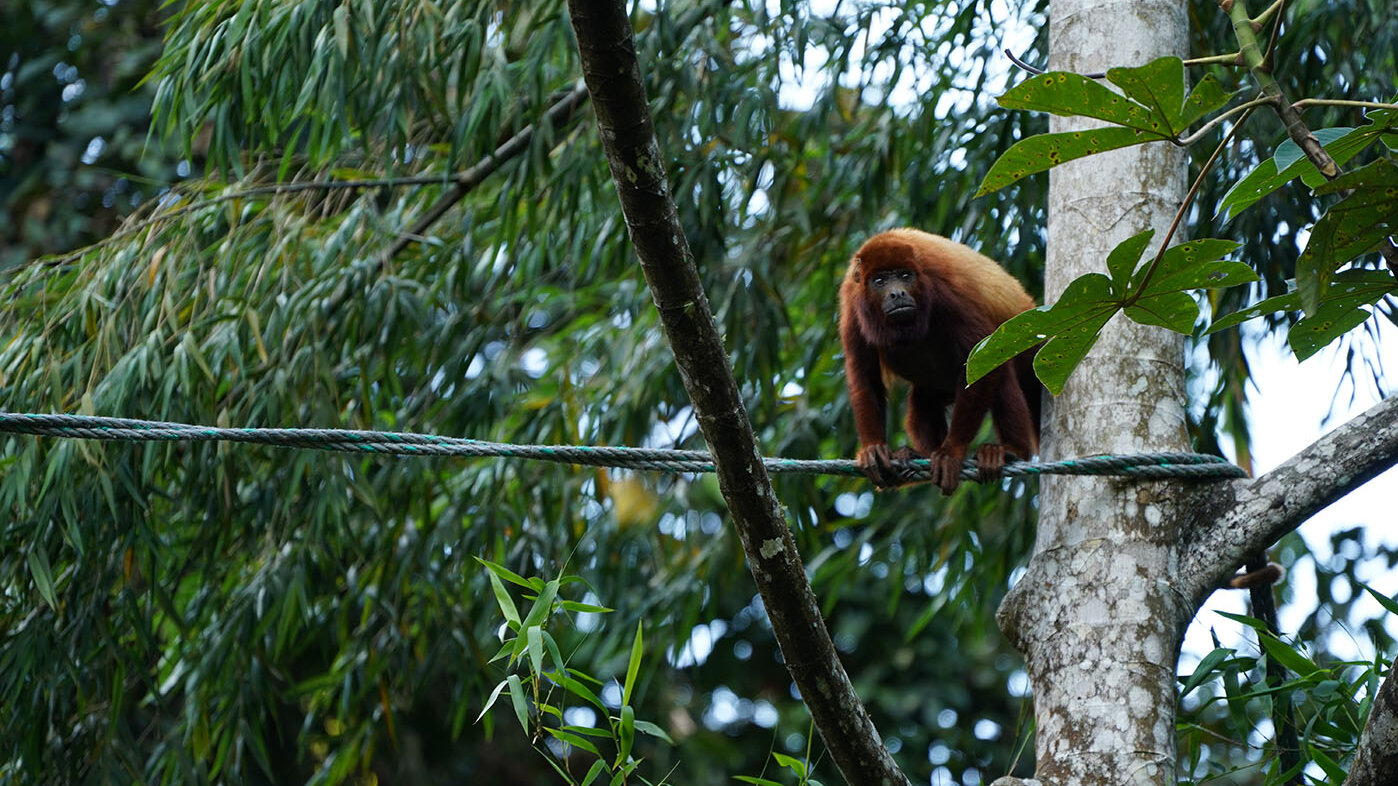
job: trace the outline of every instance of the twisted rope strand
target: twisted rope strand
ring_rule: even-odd
[[[286,448],[401,456],[503,457],[676,473],[701,473],[714,471],[711,456],[706,451],[557,445],[531,446],[425,434],[336,429],[280,428],[227,428],[110,417],[0,412],[0,433],[115,441],[217,441],[263,444]],[[1041,463],[1021,461],[1007,463],[1002,474],[1009,477],[1049,474],[1078,475],[1112,475],[1148,479],[1183,478],[1245,478],[1244,470],[1218,457],[1191,453],[1146,453],[1123,456],[1104,455]],[[852,460],[812,460],[764,458],[768,472],[863,476]],[[929,472],[926,458],[903,462],[903,476],[911,480],[927,479]],[[978,479],[975,461],[966,460],[961,476],[968,481]]]

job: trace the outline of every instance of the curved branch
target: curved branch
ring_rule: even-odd
[[[628,229],[698,420],[713,457],[721,489],[789,671],[844,778],[851,784],[908,784],[907,779],[892,760],[840,662],[760,454],[667,183],[664,161],[656,139],[624,0],[569,0],[569,9],[602,140]]]
[[[1192,520],[1199,523],[1187,534],[1178,578],[1180,591],[1193,599],[1196,607],[1252,555],[1265,549],[1319,511],[1398,463],[1398,395],[1391,396],[1308,446],[1274,470],[1254,480],[1208,484],[1189,493],[1195,498],[1184,504],[1193,508]]]

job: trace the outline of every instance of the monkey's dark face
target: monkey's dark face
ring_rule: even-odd
[[[867,285],[871,298],[880,305],[883,314],[888,323],[901,324],[913,321],[919,313],[917,298],[918,281],[916,272],[908,268],[893,268],[876,271],[868,276]]]

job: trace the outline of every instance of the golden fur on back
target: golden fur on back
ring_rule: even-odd
[[[847,282],[852,280],[859,267],[860,257],[869,249],[893,240],[911,246],[930,272],[964,300],[977,305],[983,313],[990,315],[997,324],[1036,306],[1019,281],[996,262],[965,245],[942,236],[911,228],[900,228],[883,232],[867,240],[855,254],[846,277]]]

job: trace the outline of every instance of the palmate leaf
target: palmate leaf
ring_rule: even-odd
[[[1113,249],[1108,256],[1107,265],[1112,283],[1112,291],[1119,294],[1127,290],[1131,277],[1136,270],[1154,234],[1154,229],[1148,229],[1130,238]]]
[[[1133,283],[1140,288],[1139,295],[1130,291],[1122,293],[1129,297],[1153,297],[1166,293],[1229,286],[1257,281],[1259,275],[1244,263],[1222,259],[1241,245],[1233,241],[1205,238],[1173,246],[1165,251],[1147,280],[1143,272],[1137,276],[1142,280]]]
[[[1288,138],[1279,144],[1273,156],[1262,162],[1232,187],[1220,202],[1217,213],[1227,221],[1293,179],[1299,177],[1312,189],[1323,185],[1327,182],[1297,144]],[[1342,166],[1357,154],[1378,140],[1391,149],[1398,148],[1398,111],[1380,110],[1368,113],[1370,124],[1357,128],[1338,127],[1319,129],[1313,133],[1336,164]]]
[[[1195,300],[1186,292],[1174,291],[1141,298],[1135,303],[1124,308],[1126,316],[1139,324],[1163,327],[1181,333],[1190,333],[1199,314],[1199,308]]]
[[[1102,327],[1120,308],[1120,302],[1112,295],[1110,278],[1094,272],[1081,277],[1070,284],[1055,304],[1027,311],[1007,321],[972,350],[967,363],[967,384],[982,377],[993,368],[1040,343],[1046,344],[1035,356],[1035,373],[1055,395],[1060,393],[1067,377],[1090,348]]]
[[[1313,186],[1312,179],[1321,177],[1314,165],[1302,155],[1298,161],[1291,152],[1300,153],[1300,148],[1288,139],[1279,146],[1275,154],[1262,162],[1232,186],[1219,204],[1217,212],[1227,222],[1298,176]],[[1374,138],[1363,130],[1336,127],[1316,130],[1314,134],[1338,165],[1342,165],[1367,146]]]
[[[1288,341],[1298,360],[1304,360],[1365,321],[1371,314],[1366,308],[1387,295],[1398,295],[1398,282],[1385,270],[1347,270],[1339,273],[1326,283],[1325,293],[1316,311],[1298,320],[1288,333]],[[1214,333],[1266,314],[1282,311],[1299,311],[1302,307],[1302,298],[1298,289],[1267,299],[1250,307],[1224,316],[1214,322],[1204,334]]]
[[[1041,172],[1069,160],[1145,142],[1171,140],[1183,133],[1191,123],[1226,104],[1231,97],[1212,76],[1205,76],[1186,97],[1186,82],[1182,60],[1167,56],[1140,67],[1110,69],[1108,79],[1123,91],[1121,95],[1086,77],[1068,72],[1052,72],[1031,78],[1009,90],[998,102],[1005,108],[1048,112],[1062,116],[1088,117],[1110,123],[1112,127],[1040,135],[1021,140],[997,160],[978,189],[977,196],[995,191],[1024,177]]]
[[[1373,304],[1388,294],[1398,294],[1398,282],[1385,270],[1348,270],[1337,273],[1327,287],[1322,303],[1341,302],[1352,308]],[[1266,314],[1284,311],[1296,311],[1301,309],[1300,293],[1294,290],[1285,294],[1272,297],[1246,308],[1226,315],[1218,319],[1205,331],[1205,335],[1221,331]]]
[[[1115,313],[1115,309],[1110,310],[1094,309],[1081,320],[1062,333],[1051,338],[1035,356],[1033,366],[1035,373],[1053,395],[1060,395],[1067,379],[1095,343],[1102,330]]]
[[[1120,243],[1108,254],[1107,267],[1111,277],[1093,272],[1075,280],[1052,306],[1041,307],[1013,317],[973,349],[967,363],[967,383],[977,380],[994,367],[1043,342],[1033,361],[1036,375],[1055,394],[1060,393],[1067,378],[1090,349],[1102,329],[1116,312],[1124,310],[1129,318],[1141,324],[1164,327],[1182,333],[1191,333],[1200,308],[1188,291],[1257,281],[1257,274],[1242,263],[1221,258],[1238,247],[1238,243],[1217,239],[1201,239],[1169,248],[1155,264],[1140,264],[1154,235],[1149,229]]]
[[[1288,342],[1298,360],[1305,360],[1341,336],[1357,327],[1368,319],[1370,314],[1367,310],[1342,301],[1330,301],[1320,306],[1314,314],[1310,314],[1298,320],[1288,333]]]

